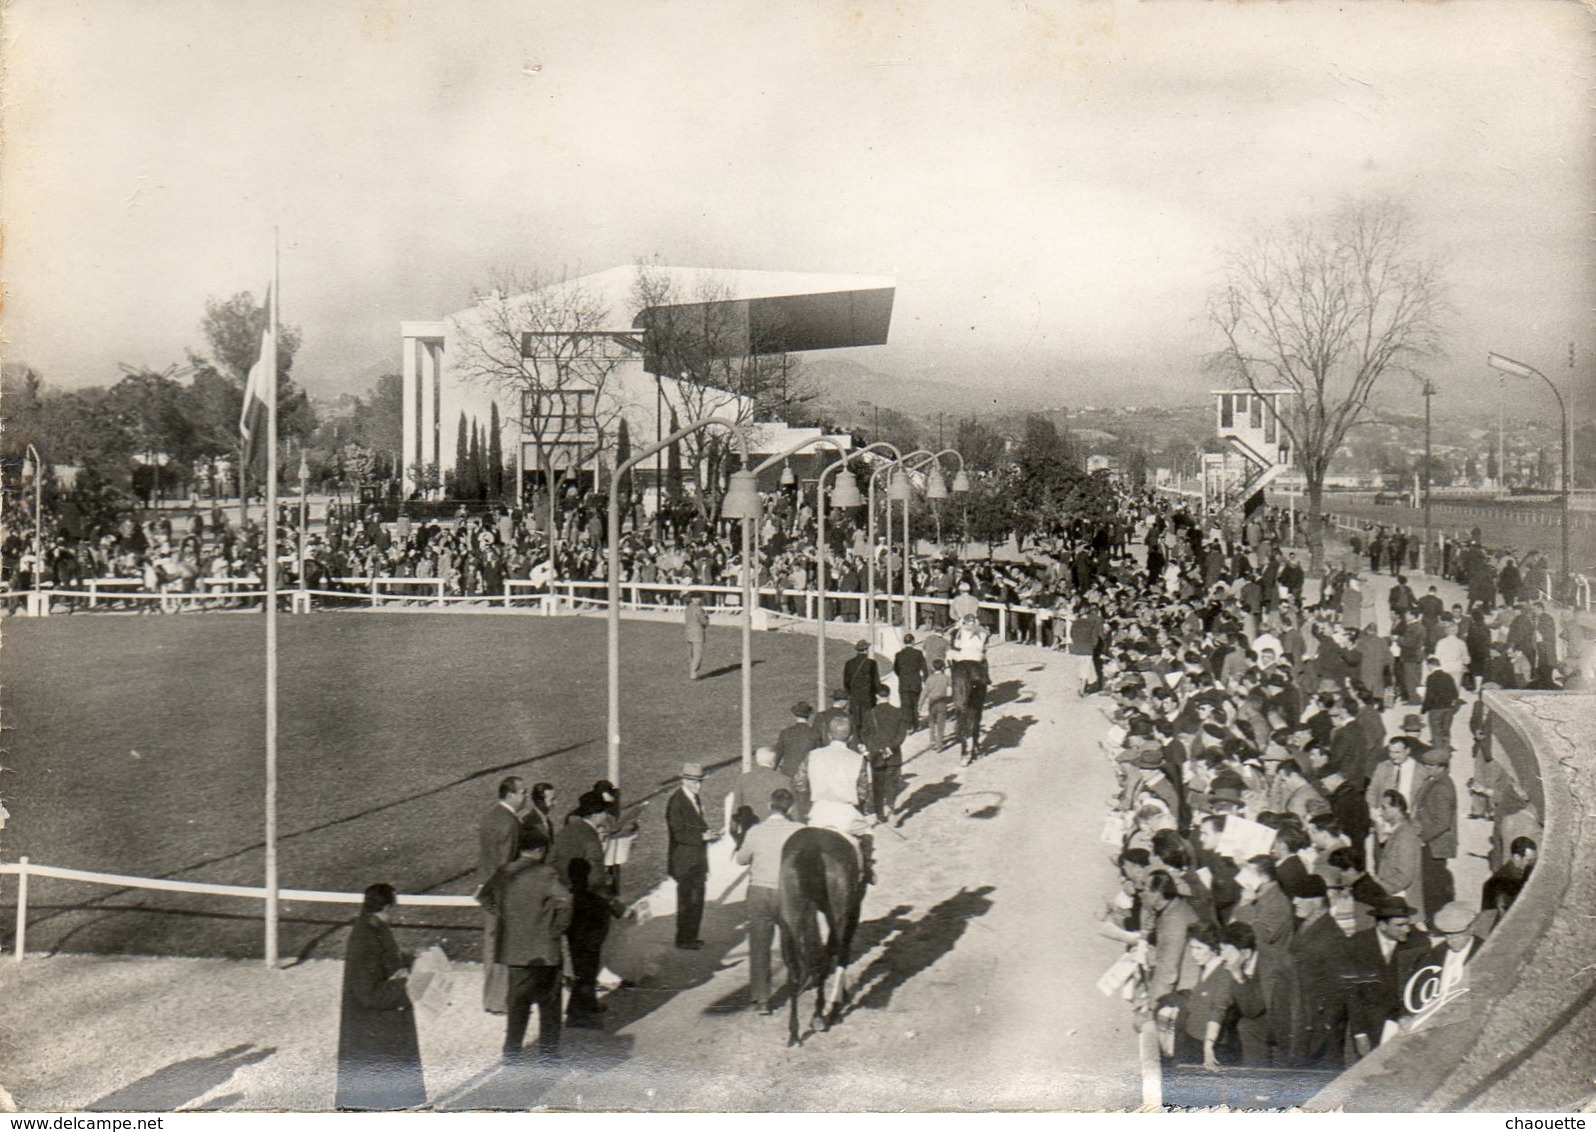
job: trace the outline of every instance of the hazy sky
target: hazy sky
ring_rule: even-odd
[[[656,254],[671,264],[897,275],[891,344],[852,356],[878,370],[1056,391],[1055,402],[1103,401],[1114,382],[1147,377],[1203,395],[1200,356],[1215,346],[1202,315],[1224,251],[1258,227],[1367,195],[1405,200],[1446,271],[1456,315],[1437,379],[1463,403],[1495,392],[1482,361],[1491,348],[1565,377],[1569,341],[1592,373],[1592,15],[1573,0],[1199,2],[1090,0],[1032,3],[620,2],[280,0],[254,4],[190,0],[11,0],[6,10],[4,197],[7,357],[29,361],[57,385],[112,382],[120,362],[166,367],[196,345],[205,300],[265,286],[275,224],[282,229],[283,316],[306,336],[296,373],[315,396],[362,389],[398,356],[398,321],[435,318],[461,307],[496,265],[578,274]]]

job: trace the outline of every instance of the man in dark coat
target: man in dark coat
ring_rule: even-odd
[[[501,920],[496,960],[508,970],[507,1024],[502,1056],[507,1063],[519,1063],[532,1007],[536,1005],[539,1021],[537,1056],[545,1064],[558,1060],[561,1031],[560,995],[563,960],[561,940],[572,922],[573,899],[553,867],[544,863],[550,846],[539,829],[526,829],[520,838],[517,858],[500,869],[485,888],[481,897],[485,910]]]
[[[686,763],[683,768],[678,789],[672,793],[667,804],[668,872],[677,884],[677,916],[675,945],[678,949],[696,950],[704,946],[699,934],[703,914],[708,872],[707,844],[719,836],[710,829],[703,812],[700,795],[704,773],[701,763]]]
[[[567,1024],[580,1028],[595,1028],[600,1025],[596,1017],[607,1008],[597,1000],[597,980],[602,967],[602,952],[613,908],[614,892],[605,862],[604,839],[610,819],[605,800],[591,790],[580,797],[575,813],[565,822],[556,837],[550,861],[560,881],[570,888],[573,898],[572,916],[567,931],[574,982],[567,1010]]]
[[[1288,557],[1288,561],[1281,569],[1279,573],[1279,584],[1287,590],[1292,604],[1297,606],[1301,605],[1303,587],[1305,582],[1305,573],[1296,556],[1293,552]]]
[[[855,645],[855,655],[846,662],[843,671],[843,683],[848,695],[848,705],[851,728],[850,743],[857,744],[862,742],[866,715],[875,704],[878,696],[885,691],[876,662],[870,654],[870,644],[862,639]]]
[[[388,922],[397,898],[391,885],[375,884],[365,891],[362,913],[352,926],[344,966],[338,1052],[336,1105],[339,1109],[394,1110],[421,1107],[427,1100],[414,1015],[407,991],[408,961],[398,947]]]
[[[806,701],[799,701],[792,706],[793,721],[778,736],[776,747],[778,757],[776,766],[779,771],[790,778],[796,774],[810,751],[820,744],[813,720],[815,711]]]
[[[1450,752],[1452,723],[1461,701],[1457,685],[1450,673],[1443,669],[1438,658],[1431,656],[1426,661],[1427,674],[1425,679],[1424,696],[1420,709],[1428,723],[1430,731],[1430,745]]]
[[[772,792],[778,789],[792,790],[792,779],[777,768],[777,754],[774,748],[762,745],[754,751],[753,767],[740,775],[735,792],[735,805],[738,810],[746,806],[761,820],[770,814]]]
[[[865,718],[864,739],[872,773],[874,807],[878,819],[884,822],[890,818],[900,786],[902,771],[902,746],[906,731],[903,712],[882,697],[871,709]]]
[[[1424,849],[1422,865],[1424,914],[1428,917],[1453,900],[1455,893],[1454,879],[1450,873],[1449,862],[1458,855],[1458,797],[1450,772],[1450,751],[1443,748],[1432,748],[1420,754],[1421,763],[1439,773],[1426,774],[1415,781],[1411,810]]]
[[[900,709],[903,716],[904,730],[906,734],[912,733],[918,726],[917,709],[928,671],[925,655],[915,646],[915,636],[911,633],[904,636],[904,647],[900,649],[894,658],[893,667],[898,680],[898,692]]]
[[[1400,897],[1382,896],[1373,906],[1374,926],[1353,934],[1347,942],[1347,960],[1349,1024],[1354,1045],[1361,1058],[1380,1043],[1385,1022],[1398,1020],[1404,1012],[1402,994],[1411,976],[1423,962],[1428,950],[1425,936],[1412,933],[1414,911]]]
[[[498,802],[479,819],[479,855],[477,878],[479,889],[487,884],[502,867],[516,859],[522,826],[522,815],[527,811],[529,795],[523,779],[510,775],[501,781],[498,788]],[[483,942],[483,1010],[492,1013],[505,1013],[507,1000],[508,973],[504,965],[495,959],[498,949],[499,917],[485,911]]]
[[[1327,887],[1322,876],[1310,873],[1298,880],[1289,892],[1298,924],[1289,947],[1292,972],[1292,1060],[1306,1067],[1336,1068],[1341,1065],[1343,1040],[1347,1016],[1347,997],[1345,984],[1346,944],[1347,938],[1328,911]]]

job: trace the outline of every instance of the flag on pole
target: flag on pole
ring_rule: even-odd
[[[277,352],[277,328],[270,284],[268,285],[266,300],[267,323],[263,332],[260,354],[248,373],[240,422],[240,428],[244,449],[243,460],[246,466],[252,462],[255,441],[266,431],[268,400],[276,394]]]

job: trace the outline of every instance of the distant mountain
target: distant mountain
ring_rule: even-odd
[[[896,375],[872,368],[847,358],[806,355],[803,359],[803,372],[819,390],[819,402],[840,422],[853,418],[861,420],[875,407],[922,419],[933,418],[940,412],[952,415],[970,415],[1002,411],[1012,408],[1007,391],[987,389],[976,383],[959,383]]]

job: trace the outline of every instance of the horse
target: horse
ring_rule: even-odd
[[[803,1044],[798,1031],[799,996],[812,987],[816,992],[813,1030],[824,1032],[838,1019],[846,996],[845,972],[859,920],[863,893],[859,852],[844,834],[824,827],[805,827],[792,834],[783,847],[778,886],[778,921],[783,961],[787,970],[789,999],[789,1048]],[[826,938],[822,943],[817,916],[826,921]]]
[[[985,663],[975,661],[954,661],[952,667],[951,691],[952,705],[957,718],[957,734],[960,746],[962,763],[968,765],[979,753],[982,719],[988,685]]]

